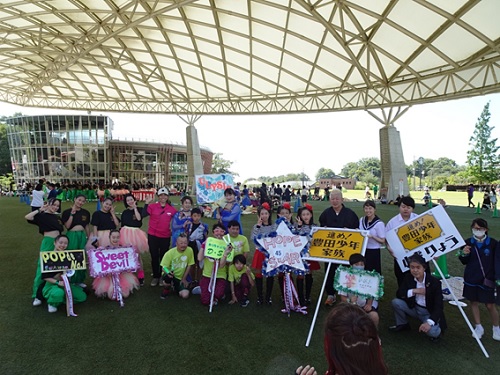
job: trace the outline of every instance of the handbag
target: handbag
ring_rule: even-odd
[[[483,285],[489,288],[494,289],[495,287],[495,282],[486,278],[484,270],[481,259],[476,246],[474,246],[480,265],[483,276]]]

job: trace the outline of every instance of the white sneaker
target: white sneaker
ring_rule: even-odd
[[[476,326],[475,331],[475,332],[479,339],[481,339],[484,333],[484,328],[481,326]],[[475,338],[474,334],[473,337]]]
[[[57,307],[53,306],[49,304],[48,307],[48,311],[49,313],[53,313],[57,312]]]
[[[201,293],[201,288],[200,286],[196,286],[196,287],[192,289],[191,293],[194,295],[200,295]]]
[[[500,341],[500,327],[493,327],[493,339],[497,341]]]
[[[36,307],[36,306],[40,306],[42,303],[42,301],[40,299],[36,298],[34,298],[33,301],[32,305]]]
[[[157,278],[153,278],[150,285],[153,287],[156,287],[158,285],[159,281],[159,279]]]

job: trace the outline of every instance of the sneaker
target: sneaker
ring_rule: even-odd
[[[493,330],[493,339],[497,341],[500,341],[500,327],[494,327]]]
[[[142,288],[144,285],[144,278],[139,278],[138,281],[139,279],[139,283]]]
[[[150,285],[153,287],[157,286],[159,282],[159,279],[157,278],[153,278]]]
[[[32,305],[36,307],[36,306],[40,306],[42,303],[42,301],[40,299],[36,298],[34,298],[33,301]]]
[[[48,311],[49,313],[53,313],[57,312],[57,307],[53,306],[49,304],[48,307]]]
[[[311,305],[311,299],[307,298],[305,300],[305,306],[307,306]]]
[[[170,289],[168,288],[164,288],[161,293],[161,294],[160,298],[162,299],[166,299],[167,297],[170,293]]]
[[[325,301],[325,305],[329,306],[333,306],[333,304],[334,304],[336,300],[336,296],[334,295],[328,295],[327,299]]]
[[[481,339],[484,333],[484,328],[480,325],[475,327],[475,332],[479,339]],[[473,337],[475,338],[474,334]]]
[[[84,283],[78,283],[77,286],[81,287],[83,289],[87,288],[87,285]]]
[[[201,295],[201,287],[199,286],[197,286],[193,288],[191,292],[194,295]]]
[[[270,297],[266,302],[266,304],[271,305],[272,305],[272,301]]]
[[[260,299],[257,299],[257,303],[256,301],[257,305],[262,305],[263,303],[262,299],[258,298]]]
[[[242,307],[246,307],[248,306],[250,302],[248,298],[243,299],[240,303],[241,308]]]

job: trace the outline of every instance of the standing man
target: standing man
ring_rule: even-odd
[[[358,229],[359,227],[359,219],[355,212],[343,205],[343,196],[341,190],[332,190],[329,197],[331,207],[324,210],[319,217],[320,227]],[[333,283],[335,272],[338,267],[338,264],[332,264],[330,268],[330,272],[326,275],[327,279],[326,286],[326,291],[328,295],[325,304],[329,306],[333,305],[335,301],[335,291],[333,287]],[[329,265],[325,263],[325,271]]]
[[[418,216],[413,211],[415,207],[415,203],[414,199],[408,196],[401,197],[399,204],[399,214],[392,218],[387,224],[385,230],[386,234],[391,230]],[[387,247],[389,251],[394,258],[394,273],[397,279],[398,287],[400,287],[404,278],[404,274],[400,268],[393,251],[387,243]]]
[[[473,202],[472,201],[474,193],[474,186],[472,183],[468,186],[467,190],[468,200],[468,207],[476,208]]]

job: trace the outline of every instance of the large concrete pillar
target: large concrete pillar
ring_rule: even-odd
[[[406,171],[406,168],[399,131],[393,126],[385,126],[379,130],[380,142],[381,177],[380,193],[381,195],[385,193],[388,201],[393,200],[400,194],[405,195],[409,195],[409,190]]]
[[[194,189],[195,175],[203,174],[203,167],[200,148],[198,138],[197,131],[193,123],[186,127],[187,151],[188,180],[187,186],[187,190],[194,193]]]

